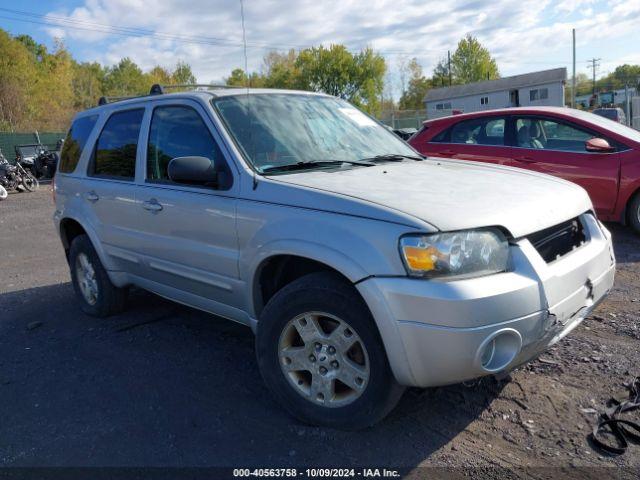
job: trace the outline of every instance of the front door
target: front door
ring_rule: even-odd
[[[229,163],[219,145],[219,137],[205,111],[197,102],[184,100],[165,100],[154,104],[148,109],[143,134],[145,145],[141,167],[144,171],[144,177],[138,190],[139,209],[138,228],[142,236],[142,250],[147,268],[146,279],[152,283],[146,286],[178,300],[233,318],[236,314],[227,310],[229,306],[241,306],[242,293],[238,273],[238,249],[236,231],[236,210],[235,187]],[[174,157],[204,156],[214,162],[218,175],[218,184],[199,186],[174,183],[168,177],[168,164]]]
[[[550,117],[534,116],[524,116],[513,119],[515,143],[509,165],[536,171],[560,177],[578,184],[586,189],[598,214],[606,215],[614,211],[617,195],[619,164],[619,155],[615,151],[610,153],[588,152],[585,147],[587,140],[598,135],[574,124]]]

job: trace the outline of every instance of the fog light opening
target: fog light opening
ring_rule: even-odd
[[[484,371],[492,373],[498,372],[506,368],[515,358],[520,351],[522,343],[521,335],[515,329],[505,329],[495,333],[486,339],[478,350],[477,355],[478,362]]]
[[[485,346],[484,351],[481,358],[481,364],[483,368],[487,368],[494,356],[495,350],[495,339],[492,339],[489,344]]]

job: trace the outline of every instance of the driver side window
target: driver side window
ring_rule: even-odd
[[[593,134],[576,126],[563,122],[542,118],[530,117],[532,118],[520,118],[516,120],[517,146],[523,148],[554,150],[574,152],[585,152],[585,142],[594,136]]]
[[[161,106],[155,108],[151,120],[147,150],[147,164],[146,181],[154,183],[172,183],[168,175],[168,165],[173,158],[191,156],[205,157],[213,161],[216,168],[219,172],[226,165],[221,151],[198,112],[188,106]]]

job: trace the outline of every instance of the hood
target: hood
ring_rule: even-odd
[[[382,164],[371,167],[361,167],[330,170],[318,170],[278,176],[270,178],[281,182],[348,196],[401,212],[427,222],[443,231],[449,231],[490,226],[500,226],[505,228],[516,238],[557,224],[579,215],[592,208],[590,200],[584,189],[572,183],[550,176],[515,168],[486,164],[431,158],[422,162],[408,161]]]

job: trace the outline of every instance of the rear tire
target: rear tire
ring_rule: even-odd
[[[4,200],[8,197],[8,193],[4,186],[0,185],[0,201]]]
[[[629,224],[635,232],[635,233],[640,235],[640,193],[639,191],[632,199],[629,204],[627,212]]]
[[[81,304],[81,308],[84,313],[97,317],[105,317],[122,312],[125,307],[128,289],[115,287],[110,280],[88,236],[79,234],[72,242],[69,254],[69,262],[73,287],[77,297]]]
[[[404,390],[396,381],[391,371],[383,344],[374,321],[366,305],[354,287],[339,275],[328,272],[308,274],[292,282],[274,295],[263,310],[258,325],[256,340],[257,361],[264,380],[274,397],[284,408],[301,421],[310,424],[350,430],[369,427],[384,418],[398,402]],[[306,330],[306,325],[312,325],[311,330]]]

